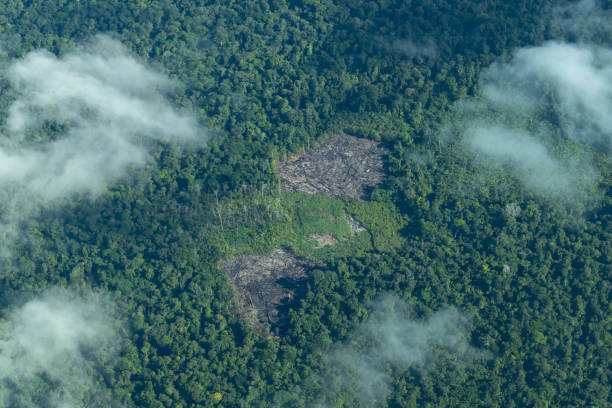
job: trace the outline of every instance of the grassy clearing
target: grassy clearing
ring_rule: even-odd
[[[378,251],[384,252],[388,252],[400,247],[406,243],[400,232],[402,228],[406,225],[408,220],[398,212],[390,202],[371,201],[373,202],[360,202],[352,201],[347,203],[347,210],[368,230],[371,235],[373,247]]]
[[[286,232],[285,243],[293,248],[296,253],[306,256],[313,255],[319,250],[317,242],[310,236],[314,234],[331,235],[339,241],[345,241],[352,237],[352,232],[346,218],[345,206],[343,201],[322,196],[316,196],[299,193],[288,193],[285,198],[285,204],[290,215],[291,228]]]
[[[263,254],[274,248],[289,247],[297,254],[312,259],[329,259],[371,249],[371,238],[369,232],[353,233],[347,220],[347,207],[351,201],[299,193],[281,193],[273,197],[241,200],[234,200],[230,203],[223,203],[220,207],[226,211],[218,220],[226,219],[224,226],[219,220],[212,231],[218,246],[227,258],[241,254]],[[315,234],[333,236],[339,243],[321,248],[316,240],[311,237]],[[239,222],[235,221],[238,213],[246,214]],[[229,219],[235,219],[230,224]]]

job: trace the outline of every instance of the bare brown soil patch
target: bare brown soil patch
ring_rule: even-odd
[[[275,249],[266,255],[242,255],[221,262],[220,267],[228,276],[235,289],[241,315],[248,320],[254,320],[253,323],[268,324],[272,332],[278,334],[284,331],[288,324],[288,313],[289,309],[306,289],[306,283],[308,276],[308,270],[316,266],[322,266],[302,259],[285,249]]]
[[[383,158],[388,152],[382,145],[374,141],[358,138],[344,134],[335,134],[329,136],[326,140],[303,154],[278,164],[279,178],[283,189],[294,192],[302,192],[310,194],[320,194],[332,197],[348,197],[356,199],[365,199],[370,188],[382,183],[384,176]]]

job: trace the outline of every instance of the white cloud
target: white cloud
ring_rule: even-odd
[[[463,147],[484,165],[507,170],[529,190],[542,197],[571,204],[584,204],[598,196],[595,187],[599,173],[594,164],[593,154],[609,156],[612,151],[612,49],[605,46],[609,41],[595,46],[594,39],[602,40],[609,32],[609,12],[598,7],[596,1],[584,0],[572,6],[554,10],[552,23],[558,26],[558,32],[565,40],[549,41],[537,46],[525,47],[515,51],[511,59],[492,64],[481,74],[482,92],[479,97],[460,101],[456,106],[457,117],[456,126],[462,136]]]
[[[423,321],[410,318],[409,307],[400,299],[393,296],[386,296],[375,302],[365,323],[349,336],[348,343],[334,348],[327,358],[327,373],[325,377],[327,392],[333,399],[341,393],[355,396],[356,402],[365,407],[386,406],[386,400],[390,394],[388,367],[401,370],[411,366],[426,367],[436,362],[436,353],[445,350],[447,354],[457,360],[469,361],[486,357],[485,353],[472,348],[468,341],[470,322],[466,316],[454,308],[442,309]],[[326,406],[331,402],[324,399],[315,406]]]
[[[510,171],[527,189],[541,196],[570,203],[583,202],[593,189],[599,174],[589,158],[591,150],[608,155],[612,150],[612,51],[592,45],[548,42],[542,45],[517,50],[510,61],[495,63],[482,73],[482,96],[457,103],[458,126],[463,137],[463,146],[483,163]]]
[[[174,108],[164,97],[164,92],[171,90],[174,85],[167,77],[146,67],[130,56],[120,44],[108,37],[100,36],[90,44],[58,58],[46,51],[36,51],[11,64],[5,74],[17,95],[10,107],[7,119],[7,132],[0,147],[0,183],[18,182],[23,190],[31,194],[53,199],[75,192],[99,192],[104,186],[122,176],[130,165],[141,165],[148,156],[143,141],[149,139],[183,143],[203,141],[205,137],[193,117]],[[44,125],[54,122],[66,128],[56,140],[48,140],[47,135],[42,136],[43,141],[35,145],[26,142],[28,134],[45,131]]]
[[[151,142],[160,141],[188,146],[202,144],[207,137],[193,116],[174,107],[166,96],[177,84],[165,76],[148,68],[133,58],[120,43],[100,35],[92,42],[60,57],[41,50],[30,53],[21,59],[6,63],[2,74],[11,86],[12,98],[0,137],[0,251],[8,256],[11,243],[17,238],[19,221],[36,213],[39,208],[78,193],[94,195],[104,191],[107,186],[125,176],[130,168],[147,163]],[[94,296],[81,297],[56,290],[35,299],[10,313],[0,324],[0,406],[36,407],[44,406],[69,408],[83,406],[95,393],[97,402],[108,400],[107,392],[95,376],[90,357],[107,358],[116,338],[106,303]]]
[[[508,169],[523,182],[524,186],[547,197],[571,200],[579,199],[578,194],[582,193],[586,194],[588,186],[593,183],[596,173],[590,166],[586,166],[578,160],[574,158],[561,159],[553,155],[549,150],[537,137],[520,130],[488,124],[483,124],[470,127],[466,132],[464,142],[468,148],[480,158],[491,164]]]
[[[555,7],[552,11],[551,26],[552,24],[552,32],[556,34],[558,38],[564,38],[571,41],[577,41],[604,44],[612,44],[612,37],[611,12],[609,8],[607,9],[603,8],[604,1],[588,0],[584,0],[565,6]]]
[[[534,110],[546,92],[552,92],[566,121],[562,123],[568,136],[585,143],[602,145],[609,149],[612,142],[612,50],[589,45],[549,42],[540,46],[519,49],[509,63],[492,65],[484,75],[484,94],[490,103],[499,104],[509,109],[519,110],[528,107]]]
[[[78,193],[99,194],[110,184],[125,176],[130,168],[141,166],[149,160],[149,151],[152,141],[162,141],[186,146],[203,145],[207,137],[194,116],[173,106],[166,95],[178,85],[166,76],[147,67],[131,56],[121,44],[105,36],[98,36],[91,42],[59,57],[43,50],[31,52],[21,59],[9,62],[3,74],[11,86],[14,97],[8,109],[3,133],[0,137],[0,197],[2,210],[0,214],[1,234],[10,235],[18,221],[30,215],[43,204]]]
[[[92,394],[100,394],[102,387],[95,382],[92,373],[92,367],[84,353],[88,349],[95,354],[103,352],[109,353],[113,346],[114,334],[108,306],[102,299],[90,296],[86,299],[64,291],[55,290],[47,293],[12,311],[4,321],[0,321],[0,402],[3,406],[38,407],[40,399],[52,407],[72,407],[83,406],[83,402]]]

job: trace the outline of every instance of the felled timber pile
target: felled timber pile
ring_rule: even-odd
[[[328,137],[325,141],[301,155],[278,164],[278,171],[282,188],[288,191],[312,194],[320,194],[332,197],[348,197],[356,199],[366,199],[368,189],[382,183],[384,176],[383,157],[389,152],[377,142],[365,139],[358,138],[344,134],[335,134]]]
[[[220,267],[228,276],[236,291],[241,315],[247,320],[256,320],[260,322],[269,324],[272,331],[277,334],[285,328],[288,322],[288,309],[294,299],[298,297],[305,288],[308,270],[318,265],[299,258],[289,251],[282,249],[275,249],[266,255],[242,255],[221,262]]]

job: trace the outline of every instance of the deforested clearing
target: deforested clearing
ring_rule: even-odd
[[[300,155],[278,164],[278,170],[281,187],[287,191],[326,195],[330,197],[347,197],[355,199],[366,199],[370,188],[382,183],[385,175],[383,158],[388,152],[380,143],[344,134],[334,134],[327,137],[322,143]]]
[[[309,270],[320,265],[300,258],[288,250],[282,249],[273,249],[270,253],[263,255],[241,255],[221,262],[220,267],[227,275],[235,290],[240,313],[245,319],[257,325],[269,325],[270,330],[275,334],[279,334],[286,328],[288,321],[288,310],[305,289]]]

